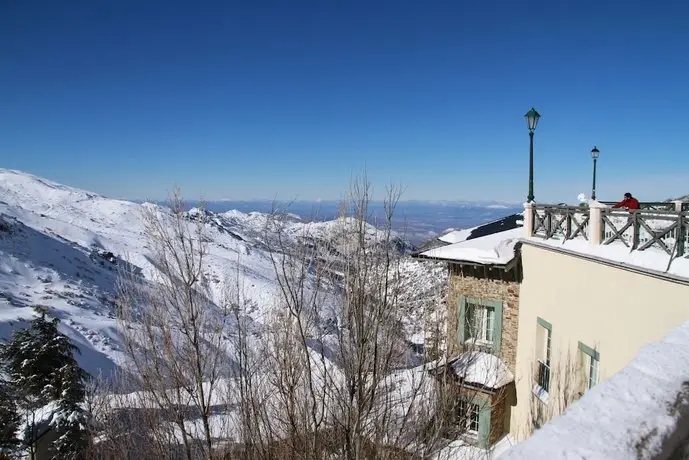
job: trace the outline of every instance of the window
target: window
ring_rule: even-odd
[[[479,431],[479,415],[480,409],[478,404],[474,404],[460,399],[457,416],[459,422],[465,429],[468,434],[476,435]]]
[[[492,343],[494,336],[495,314],[495,308],[487,306],[467,302],[467,307],[465,316],[466,320],[465,326],[467,330],[466,340],[474,340],[488,343]]]
[[[551,379],[551,353],[552,331],[552,325],[546,321],[540,318],[537,318],[537,341],[536,345],[537,359],[537,383],[541,390],[547,393],[549,390]]]
[[[459,315],[458,320],[457,343],[461,346],[465,345],[467,342],[480,344],[489,346],[495,352],[499,352],[501,343],[503,302],[499,301],[478,299],[460,296],[458,312]]]
[[[590,389],[598,383],[600,355],[598,351],[589,347],[579,341],[579,349],[581,353],[581,359],[583,375],[584,375],[584,391]]]
[[[490,447],[491,433],[492,405],[492,400],[490,395],[481,393],[477,393],[470,396],[468,394],[469,399],[459,399],[456,409],[456,421],[461,433],[473,438],[479,447],[486,448]]]

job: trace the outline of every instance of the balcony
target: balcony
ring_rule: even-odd
[[[564,243],[570,240],[588,241],[592,245],[621,245],[632,251],[656,250],[665,253],[670,259],[689,256],[689,203],[674,202],[666,203],[654,202],[640,203],[641,209],[637,210],[615,209],[605,206],[609,203],[602,202],[602,205],[594,203],[591,207],[583,206],[571,206],[527,204],[525,211],[525,236],[540,237],[546,240],[560,240]]]

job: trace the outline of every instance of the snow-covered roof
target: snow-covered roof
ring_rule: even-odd
[[[452,244],[467,240],[470,236],[472,232],[476,227],[472,227],[467,229],[455,230],[440,236],[438,240],[451,244]]]
[[[496,389],[500,388],[514,381],[514,376],[504,362],[496,356],[482,351],[470,351],[464,353],[449,363],[454,373],[466,383],[480,385],[487,388]]]
[[[505,460],[573,459],[577,458],[614,460],[635,458],[640,459],[667,458],[689,434],[689,414],[687,410],[687,370],[689,366],[689,322],[685,322],[657,343],[646,345],[630,363],[612,376],[589,391],[563,414],[554,418],[540,429],[530,438],[509,450],[498,458]]]
[[[540,237],[530,237],[521,239],[524,243],[540,246],[550,247],[562,251],[568,251],[585,256],[600,259],[632,268],[675,276],[689,280],[689,259],[681,257],[673,259],[670,264],[670,256],[662,250],[651,248],[641,251],[636,250],[632,251],[627,247],[616,242],[608,245],[593,245],[584,240],[569,240],[565,242],[554,239],[544,239]]]
[[[473,227],[465,229],[453,230],[436,238],[440,241],[448,244],[452,244],[477,238],[504,231],[523,226],[523,213],[517,213]]]
[[[432,249],[424,252],[419,255],[430,258],[439,259],[473,262],[482,264],[501,265],[509,263],[515,256],[515,245],[523,235],[522,227],[518,227],[507,230],[472,239],[462,241],[445,246]]]

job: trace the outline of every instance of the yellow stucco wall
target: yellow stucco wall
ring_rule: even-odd
[[[671,329],[689,319],[689,286],[633,272],[566,254],[524,244],[522,248],[523,280],[520,291],[518,343],[516,376],[517,406],[512,409],[511,433],[519,440],[530,434],[533,415],[540,409],[551,416],[560,412],[572,399],[572,388],[582,389],[581,374],[572,373],[572,368],[580,368],[578,342],[582,342],[600,353],[599,382],[609,377],[628,363],[643,345],[659,340]],[[552,325],[551,362],[551,386],[547,406],[533,397],[538,316]]]

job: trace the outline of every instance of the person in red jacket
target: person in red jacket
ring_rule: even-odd
[[[640,209],[639,201],[633,197],[631,193],[628,192],[624,194],[624,199],[620,202],[611,207],[614,208],[626,208],[630,210],[636,210]]]

